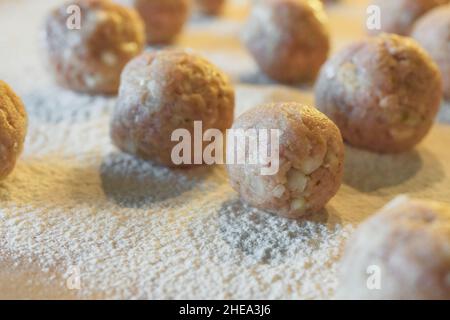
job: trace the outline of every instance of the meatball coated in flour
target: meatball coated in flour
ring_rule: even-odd
[[[389,203],[377,213],[359,226],[355,233],[348,243],[340,268],[340,283],[338,288],[337,297],[341,299],[385,299],[390,300],[419,299],[440,299],[445,300],[450,299],[450,208],[448,204],[412,199],[406,196],[401,196]]]
[[[227,168],[232,187],[238,192],[243,200],[256,207],[289,218],[296,218],[320,211],[325,205],[336,193],[340,187],[343,170],[344,149],[342,139],[338,128],[324,115],[314,108],[293,102],[264,105],[253,109],[240,116],[233,125],[233,129],[279,130],[279,171],[272,175],[261,175],[262,164],[228,164]],[[229,141],[226,153],[238,151],[231,149]]]
[[[412,39],[395,35],[383,34],[382,35],[355,43],[346,48],[330,59],[321,70],[315,92],[317,107],[335,122],[340,129],[345,140],[352,145],[373,151],[385,153],[401,152],[412,148],[423,139],[430,129],[440,105],[442,92],[442,82],[438,68],[428,54]]]
[[[111,123],[111,137],[116,146],[125,152],[172,167],[176,166],[171,155],[173,148],[179,143],[171,140],[172,133],[178,129],[185,129],[194,137],[194,121],[201,121],[203,132],[209,129],[217,129],[223,132],[232,125],[234,114],[234,91],[226,75],[208,61],[195,54],[177,50],[168,50],[142,54],[129,63],[123,71],[118,99]],[[193,149],[191,153],[194,156]]]
[[[145,43],[144,25],[138,14],[134,10],[123,7],[106,0],[78,0],[60,6],[49,15],[46,22],[44,43],[50,70],[59,84],[72,90],[94,94],[112,94],[117,92],[119,85],[121,71],[128,61],[139,54],[143,50]],[[66,12],[73,6],[80,8],[79,17],[77,11],[73,11],[72,16]]]
[[[321,66],[327,58],[330,47],[329,32],[326,25],[327,19],[322,3],[317,0],[263,0],[255,3],[243,34],[243,41],[262,71],[271,78],[277,81],[288,83],[304,82],[314,80]]]

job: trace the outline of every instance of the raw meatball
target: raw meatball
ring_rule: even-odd
[[[339,127],[345,140],[354,146],[382,153],[401,152],[413,147],[423,139],[430,129],[440,105],[441,98],[442,82],[437,66],[423,49],[412,39],[394,35],[383,34],[354,44],[339,53],[327,62],[322,69],[316,87],[316,103],[318,108],[332,119]]]
[[[163,44],[170,43],[181,32],[189,14],[190,8],[190,0],[115,0],[121,3],[132,7],[136,9],[144,20],[146,29],[147,41],[150,44]]]
[[[21,100],[6,83],[0,80],[0,180],[4,179],[8,175],[9,175],[15,166],[18,157],[22,151],[27,129],[27,115],[23,104]]]
[[[435,8],[421,18],[416,22],[412,36],[424,47],[437,63],[440,69],[443,79],[444,94],[445,98],[450,100],[450,5],[446,5]]]
[[[205,14],[210,15],[216,15],[220,13],[223,8],[225,4],[226,0],[195,0],[196,6],[199,11]]]
[[[327,117],[315,109],[295,102],[269,104],[250,110],[238,118],[233,125],[233,129],[256,129],[259,133],[261,129],[278,129],[280,133],[279,144],[279,169],[276,174],[268,175],[262,175],[262,168],[268,166],[263,164],[252,164],[248,162],[244,164],[228,164],[228,172],[231,185],[240,195],[243,200],[256,207],[289,218],[298,218],[308,214],[320,211],[325,205],[337,192],[341,184],[343,169],[344,148],[339,130]],[[228,140],[227,153],[236,152],[239,148],[236,142],[233,151]],[[268,148],[269,152],[274,143],[268,139]],[[250,154],[247,147],[246,158]]]
[[[202,121],[203,132],[211,128],[223,131],[232,126],[234,112],[234,91],[227,77],[213,65],[199,56],[182,51],[170,50],[143,54],[129,63],[124,70],[118,99],[111,125],[111,136],[115,145],[125,152],[172,167],[176,166],[171,158],[172,149],[179,142],[171,142],[171,136],[174,130],[183,128],[188,130],[194,137],[194,121]]]
[[[291,83],[314,80],[321,66],[327,58],[330,49],[329,32],[325,24],[327,20],[322,4],[317,0],[265,0],[255,4],[245,30],[243,39],[248,49],[255,59],[261,70],[274,80],[287,83]]]
[[[343,299],[419,299],[450,299],[450,209],[448,205],[440,204],[427,201],[421,201],[402,196],[389,203],[375,215],[358,227],[353,237],[349,241],[341,265],[340,285],[338,290],[337,297]]]
[[[414,23],[417,19],[428,11],[437,6],[449,3],[449,0],[373,0],[373,5],[377,5],[381,11],[381,30],[370,30],[369,33],[376,34],[381,32],[394,33],[401,35],[409,35],[412,29]]]
[[[145,36],[143,23],[139,16],[134,10],[123,7],[106,0],[78,0],[64,5],[53,11],[47,19],[45,30],[45,42],[50,68],[59,84],[75,91],[97,94],[109,94],[116,93],[119,86],[120,74],[126,63],[141,52],[145,44]],[[80,29],[68,28],[67,24],[72,22],[71,15],[76,14],[69,10],[73,5],[78,6],[81,14]]]

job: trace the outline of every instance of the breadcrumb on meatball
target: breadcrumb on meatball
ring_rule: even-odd
[[[272,175],[261,175],[261,168],[266,164],[236,163],[228,163],[227,167],[231,185],[239,194],[244,201],[258,208],[289,218],[297,218],[320,211],[337,192],[341,184],[343,170],[344,148],[339,130],[331,120],[314,108],[294,102],[268,104],[252,109],[239,117],[233,125],[232,130],[243,129],[274,129],[279,130],[279,171]],[[236,152],[227,144],[227,153]],[[263,143],[258,137],[258,143]],[[273,145],[272,141],[268,142]]]
[[[287,83],[305,82],[314,80],[322,64],[326,61],[330,47],[329,31],[326,25],[328,19],[319,0],[264,0],[254,4],[250,17],[245,27],[243,41],[263,72],[271,78],[277,81]]]
[[[24,105],[21,100],[6,83],[0,80],[0,181],[11,173],[15,166],[17,159],[22,151],[27,130],[27,117]]]
[[[442,93],[442,82],[438,68],[429,55],[412,39],[391,34],[384,34],[352,44],[343,50],[329,60],[322,69],[316,85],[315,94],[317,107],[335,122],[340,129],[345,140],[351,145],[376,152],[387,153],[401,152],[412,148],[422,140],[430,130],[440,105]]]
[[[450,299],[450,205],[435,202],[413,199],[406,196],[401,196],[389,203],[377,213],[359,226],[352,237],[348,242],[340,267],[340,283],[338,288],[337,297],[341,299],[374,299],[401,300]]]
[[[127,62],[143,50],[145,43],[144,25],[136,11],[119,5],[107,0],[77,0],[65,4],[54,10],[48,17],[46,21],[44,42],[49,66],[57,82],[64,87],[81,92],[93,94],[112,94],[117,92],[119,85],[121,71]],[[75,25],[78,13],[74,8],[79,8],[79,26]]]
[[[232,125],[234,114],[234,90],[226,75],[208,61],[197,55],[178,50],[165,50],[157,52],[144,53],[130,62],[124,70],[118,99],[111,123],[111,137],[116,146],[125,152],[171,167],[176,166],[171,157],[171,153],[177,142],[171,141],[171,136],[175,129],[187,129],[194,137],[194,121],[201,121],[203,131],[210,129],[217,129],[223,132]]]

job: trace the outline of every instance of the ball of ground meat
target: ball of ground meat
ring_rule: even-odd
[[[118,99],[111,123],[111,137],[116,146],[125,152],[171,167],[178,166],[172,161],[171,153],[174,147],[178,142],[171,141],[171,135],[177,129],[186,129],[194,137],[194,121],[201,121],[203,132],[209,129],[216,129],[224,131],[231,126],[234,116],[234,91],[227,77],[213,65],[197,55],[177,50],[168,50],[143,54],[130,62],[124,70]],[[194,149],[190,152],[194,157]]]
[[[217,15],[220,13],[224,6],[226,2],[226,0],[195,0],[196,8],[201,12],[208,15]]]
[[[412,29],[414,23],[417,19],[428,11],[437,6],[449,3],[449,0],[393,0],[373,0],[372,3],[380,8],[381,30],[369,30],[369,34],[377,34],[381,32],[394,33],[401,35],[409,35]]]
[[[0,80],[0,180],[1,180],[8,176],[15,167],[16,161],[22,151],[27,129],[27,115],[23,104],[21,100],[6,83]]]
[[[275,129],[279,131],[279,160],[278,170],[264,175],[262,169],[274,165],[274,161],[254,163],[247,161],[245,164],[227,161],[227,167],[230,181],[232,186],[240,195],[243,200],[253,206],[288,218],[297,218],[320,211],[337,192],[341,184],[343,169],[344,148],[342,138],[338,129],[331,120],[314,108],[294,102],[268,104],[252,109],[239,117],[232,126],[233,131],[243,129],[245,133],[251,133],[256,128],[258,145],[264,143],[268,145],[268,153],[259,148],[259,155],[276,152],[276,146],[272,138],[263,140],[265,130]],[[244,151],[237,142],[232,145],[228,134],[227,149],[227,158],[234,158],[230,155],[239,152],[245,152],[246,159],[252,152],[249,145]]]
[[[338,288],[337,297],[343,299],[393,299],[397,300],[412,299],[450,299],[450,206],[434,202],[411,199],[406,196],[401,196],[389,203],[376,214],[358,227],[352,238],[348,242],[340,267],[340,284]]]
[[[401,152],[412,148],[423,139],[430,129],[440,105],[442,92],[442,83],[438,68],[426,52],[412,39],[391,34],[382,35],[353,44],[341,51],[327,62],[322,69],[316,85],[316,106],[334,121],[340,129],[345,140],[354,146],[382,153],[390,153]]]
[[[141,16],[145,24],[146,30],[147,42],[150,44],[166,44],[172,42],[175,38],[182,30],[188,18],[191,4],[191,0],[115,0],[122,4],[130,6],[136,9]]]
[[[327,17],[319,0],[266,0],[255,3],[243,35],[243,41],[263,72],[276,81],[288,83],[304,82],[314,80],[322,64],[326,61],[330,47],[329,32],[326,25]]]
[[[76,91],[94,94],[112,94],[117,92],[119,85],[121,71],[127,62],[143,50],[145,43],[144,25],[138,14],[134,10],[123,7],[106,0],[78,0],[63,5],[52,12],[47,19],[46,23],[44,44],[46,48],[50,69],[59,84],[65,87]]]
[[[450,100],[450,5],[446,5],[435,8],[418,20],[415,25],[412,35],[426,50],[432,57],[438,65],[443,78],[443,90],[445,98]]]

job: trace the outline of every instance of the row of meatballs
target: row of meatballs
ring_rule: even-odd
[[[143,51],[146,44],[155,45],[169,45],[181,31],[189,15],[192,0],[77,0],[58,8],[51,13],[46,22],[44,45],[50,61],[49,65],[59,84],[67,88],[81,92],[96,94],[116,94],[119,86],[121,72],[128,61]],[[196,7],[202,12],[209,14],[219,14],[225,3],[225,0],[195,0]],[[68,12],[78,13],[80,28],[76,32],[68,26]],[[67,11],[75,4],[80,12]],[[326,55],[329,47],[321,49]],[[76,19],[70,19],[72,24]]]
[[[279,144],[280,168],[275,175],[261,176],[261,165],[228,165],[230,183],[243,200],[256,207],[290,218],[297,218],[320,211],[339,189],[343,172],[344,150],[343,138],[351,145],[382,153],[401,152],[412,148],[421,141],[431,128],[443,94],[442,72],[432,57],[435,48],[449,50],[448,46],[438,47],[439,37],[450,31],[449,5],[436,8],[417,22],[415,34],[422,34],[428,53],[412,38],[384,33],[352,44],[328,60],[329,38],[325,14],[320,3],[314,0],[266,0],[257,3],[247,24],[244,41],[262,70],[273,79],[283,82],[309,81],[316,79],[316,108],[293,102],[267,104],[250,110],[233,122],[235,101],[233,87],[227,76],[215,66],[195,53],[179,50],[164,50],[142,53],[145,43],[144,23],[135,11],[106,0],[77,0],[83,16],[81,29],[69,30],[66,25],[67,13],[65,6],[53,12],[47,21],[46,44],[51,69],[58,83],[73,90],[92,93],[114,93],[120,80],[119,94],[111,122],[111,138],[115,145],[123,151],[173,168],[171,152],[175,144],[170,138],[172,131],[182,128],[194,133],[194,121],[202,121],[203,129],[277,129],[281,132]],[[341,297],[428,298],[449,298],[448,270],[449,216],[447,207],[433,203],[404,199],[389,205],[359,228],[349,246],[343,261],[343,267]],[[12,170],[24,143],[27,119],[23,104],[6,83],[0,81],[0,178],[6,177]],[[366,290],[366,265],[374,261],[389,277],[385,291]],[[438,17],[440,29],[426,21]],[[409,266],[414,272],[403,274],[404,266]],[[410,240],[421,238],[420,245]],[[443,61],[435,58],[441,67]]]
[[[261,177],[259,168],[250,166],[230,166],[229,171],[232,185],[246,201],[257,207],[289,217],[296,217],[320,210],[338,190],[341,180],[344,155],[342,137],[351,145],[381,153],[403,152],[412,148],[424,138],[432,126],[442,99],[442,76],[437,65],[430,55],[412,38],[385,33],[351,44],[325,62],[329,49],[329,36],[326,24],[326,15],[320,2],[315,0],[263,0],[255,4],[245,30],[244,41],[263,71],[275,79],[292,82],[316,79],[316,109],[293,103],[272,104],[250,111],[235,122],[234,127],[248,128],[276,128],[285,133],[280,136],[280,169],[276,175]],[[202,121],[204,131],[215,128],[224,131],[232,126],[234,117],[234,91],[228,78],[212,64],[195,54],[178,50],[164,50],[141,53],[145,42],[139,15],[130,9],[107,0],[77,0],[83,18],[81,30],[69,30],[66,24],[67,12],[63,6],[51,14],[47,21],[46,40],[49,63],[58,82],[71,89],[87,92],[103,92],[107,86],[112,90],[120,83],[119,93],[111,124],[111,138],[121,150],[164,165],[173,166],[172,153],[175,143],[170,140],[171,133],[180,128],[194,132],[194,121]],[[429,18],[424,16],[425,23],[419,21],[418,30],[432,30],[423,33],[434,35],[437,28],[426,23]],[[450,15],[440,14],[440,25],[450,26]],[[450,5],[435,8],[437,13],[450,11]]]
[[[163,1],[157,0],[121,1],[131,6],[126,7],[108,0],[79,0],[73,2],[80,8],[81,26],[78,31],[67,27],[67,5],[63,5],[49,16],[46,23],[44,44],[49,58],[49,66],[59,84],[73,90],[94,94],[115,94],[118,90],[121,72],[128,61],[142,52],[147,42],[151,44],[167,44],[179,33],[187,15],[187,4],[180,0]],[[328,57],[330,49],[330,39],[328,21],[322,5],[318,0],[263,0],[255,3],[242,33],[242,39],[251,54],[262,71],[271,78],[282,83],[310,82],[315,80],[320,69]],[[448,38],[450,33],[448,25],[449,10],[448,0],[413,0],[389,1],[375,0],[374,2],[381,11],[381,29],[369,30],[371,34],[383,32],[404,35],[410,35],[417,40],[437,64],[443,79],[443,93],[446,98],[450,98],[450,70]],[[217,3],[215,0],[203,3]]]

